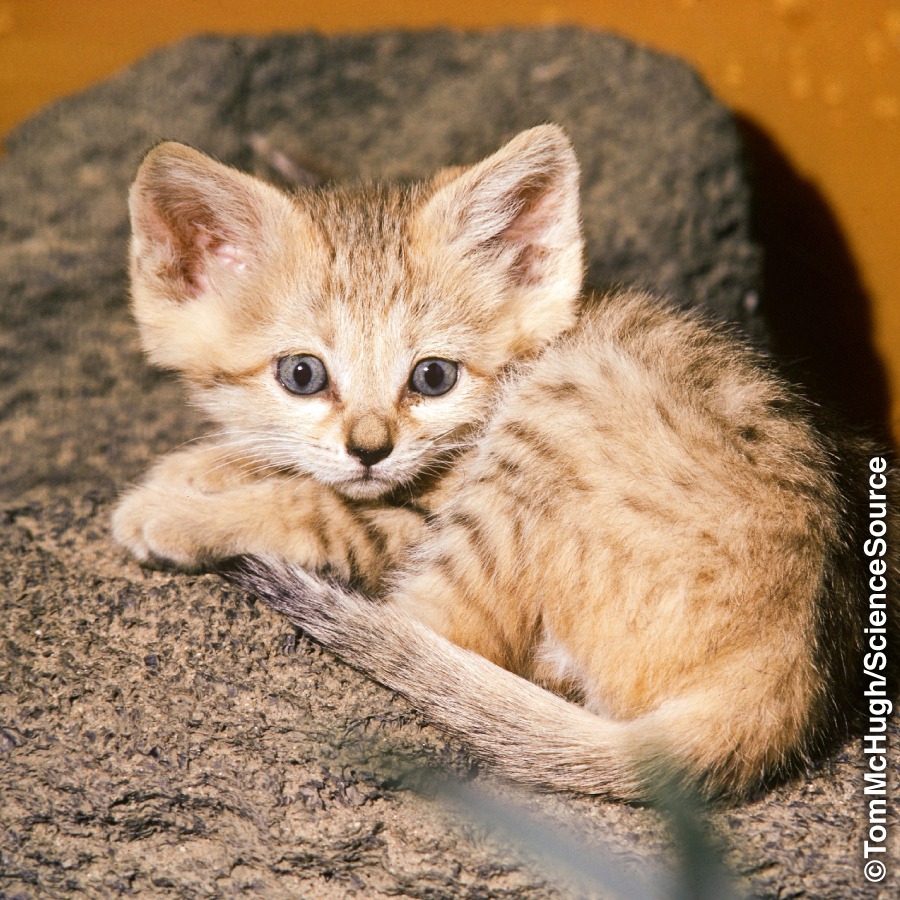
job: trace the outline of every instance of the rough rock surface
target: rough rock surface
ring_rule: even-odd
[[[510,788],[476,776],[473,793],[500,799],[503,830],[467,792],[446,803],[428,782],[401,773],[424,765],[469,774],[465,755],[400,701],[293,633],[281,619],[216,578],[143,570],[110,543],[108,518],[117,493],[158,455],[202,431],[173,381],[144,364],[128,314],[124,266],[127,186],[143,151],[160,138],[183,140],[236,164],[249,164],[249,134],[281,135],[335,175],[409,176],[480,157],[521,128],[552,119],[568,127],[584,167],[585,217],[593,282],[639,281],[672,291],[757,332],[758,253],[748,238],[748,192],[732,122],[687,66],[614,37],[566,30],[472,36],[445,32],[347,37],[198,38],[160,52],[97,88],[51,107],[10,135],[0,175],[0,706],[0,896],[114,895],[261,896],[562,897],[575,891],[559,860],[580,855],[547,835],[532,840],[523,813],[501,809]],[[708,820],[740,888],[768,897],[866,897],[859,861],[863,818],[859,748],[852,744],[833,763],[750,804],[713,810]],[[584,844],[588,858],[609,852],[624,877],[665,870],[673,855],[670,831],[657,811],[584,798],[521,799],[543,832],[553,820]]]

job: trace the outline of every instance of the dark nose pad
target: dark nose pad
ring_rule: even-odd
[[[390,455],[393,449],[393,444],[389,442],[377,447],[365,447],[349,444],[347,448],[349,453],[359,459],[365,466],[369,467],[373,466]]]
[[[346,443],[348,453],[357,458],[367,467],[371,467],[387,457],[393,450],[393,442],[390,424],[387,418],[374,412],[368,412],[352,423],[347,434]]]

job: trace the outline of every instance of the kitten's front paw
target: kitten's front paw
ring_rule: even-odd
[[[140,486],[130,490],[119,503],[112,516],[112,532],[115,540],[126,548],[141,563],[154,566],[172,566],[191,571],[203,568],[210,560],[198,539],[196,524],[183,508],[186,500],[145,486]]]

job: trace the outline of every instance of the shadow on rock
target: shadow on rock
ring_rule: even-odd
[[[765,310],[775,349],[790,376],[808,386],[814,398],[834,406],[850,424],[875,431],[884,440],[889,434],[889,393],[884,368],[873,345],[871,302],[841,228],[828,204],[816,187],[796,170],[773,139],[754,120],[738,115],[737,121],[747,154],[754,194],[753,217],[754,236],[764,249],[763,279]]]

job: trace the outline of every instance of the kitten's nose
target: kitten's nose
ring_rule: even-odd
[[[347,447],[349,453],[359,459],[365,466],[369,467],[373,466],[388,456],[393,451],[393,445],[388,443],[374,448],[369,448],[358,446],[351,444]]]
[[[352,425],[347,440],[347,452],[359,459],[367,467],[373,466],[388,456],[393,451],[393,443],[389,424],[385,419],[371,413],[363,416]]]

